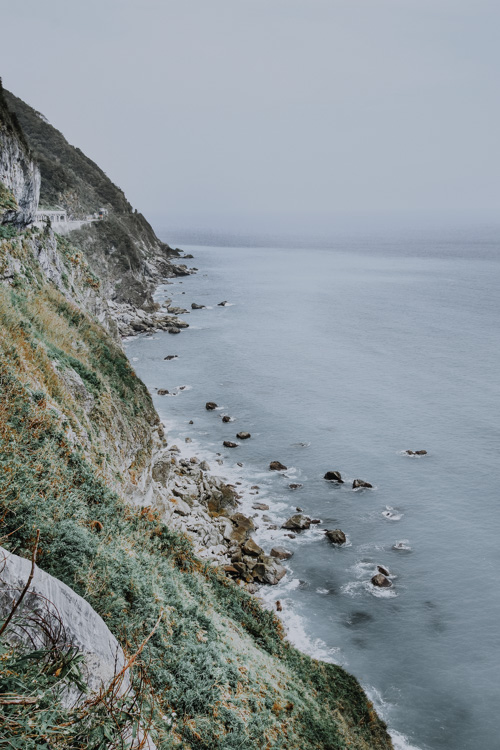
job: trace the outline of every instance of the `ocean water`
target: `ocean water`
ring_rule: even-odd
[[[161,333],[127,341],[127,352],[137,372],[153,392],[155,403],[169,430],[168,440],[190,455],[208,456],[213,471],[239,483],[246,511],[256,515],[256,539],[267,549],[281,543],[293,552],[285,580],[262,591],[270,607],[280,598],[290,639],[306,652],[342,665],[357,677],[390,727],[396,747],[429,750],[495,750],[500,747],[497,717],[500,701],[500,499],[499,480],[500,326],[498,233],[345,238],[322,248],[190,247],[198,274],[159,288],[158,299],[172,298],[176,305],[204,304],[208,307],[185,316],[191,327],[177,336]],[[267,514],[278,526],[298,508],[323,522],[291,540],[262,519]],[[369,582],[379,564],[391,571],[393,587],[376,590]],[[349,542],[337,549],[324,538],[324,529],[342,528]],[[253,435],[233,450],[221,445],[242,429]],[[339,470],[347,482],[339,487],[322,479],[327,470]],[[372,490],[351,490],[354,477],[373,483]],[[286,473],[270,472],[267,466],[275,459],[289,467]],[[429,451],[421,459],[403,455],[404,449]],[[250,509],[256,500],[271,506],[263,513]],[[154,388],[167,388],[177,395],[157,397]],[[207,400],[217,401],[221,409],[206,412]],[[232,423],[222,424],[222,413],[235,417]],[[291,491],[293,481],[303,486]]]

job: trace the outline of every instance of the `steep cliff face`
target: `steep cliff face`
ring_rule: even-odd
[[[10,698],[1,703],[0,741],[5,727],[22,750],[50,747],[116,747],[134,731],[131,747],[139,747],[143,737],[151,737],[150,748],[195,750],[389,750],[392,742],[356,680],[336,665],[320,663],[298,652],[285,639],[280,622],[218,565],[224,553],[218,542],[231,532],[233,522],[222,514],[223,503],[234,501],[205,465],[193,466],[178,459],[168,441],[149,394],[127,361],[114,330],[117,304],[106,299],[114,277],[119,279],[122,257],[118,250],[109,262],[98,254],[117,246],[116,231],[101,244],[88,233],[76,243],[47,229],[19,228],[7,236],[0,235],[0,538],[7,553],[30,559],[38,536],[37,561],[50,599],[64,596],[64,625],[76,638],[62,650],[46,615],[27,622],[50,639],[46,648],[40,650],[33,641],[16,645],[10,625],[0,636],[0,693]],[[155,243],[141,221],[130,214],[141,246],[123,229],[139,256],[133,270],[147,291],[153,289],[158,270],[145,249]],[[72,708],[61,691],[86,680],[81,652],[103,660],[85,703]],[[129,679],[137,699],[117,694],[109,670],[109,647],[115,648],[114,637],[124,651],[114,670],[127,659]],[[9,577],[0,571],[0,616],[13,610],[12,585],[19,589],[30,565],[19,563]],[[26,157],[25,145],[19,135],[19,170]],[[27,602],[20,615],[30,618],[36,607]],[[80,634],[79,618],[84,621],[85,638]]]
[[[71,218],[82,219],[104,208],[107,212],[105,219],[88,224],[71,234],[71,243],[80,250],[99,276],[103,291],[108,299],[141,308],[150,312],[154,310],[152,293],[159,279],[185,272],[173,265],[172,258],[178,257],[179,252],[160,241],[143,215],[133,209],[123,193],[89,157],[69,143],[61,133],[47,121],[45,117],[10,92],[4,91],[5,102],[14,119],[22,129],[22,142],[30,150],[39,166],[41,175],[40,205],[46,208],[63,207]],[[14,155],[12,163],[22,165],[22,160],[17,162]]]
[[[23,227],[33,221],[38,206],[40,187],[40,173],[17,120],[8,109],[4,96],[2,85],[0,80],[0,224],[11,224]]]

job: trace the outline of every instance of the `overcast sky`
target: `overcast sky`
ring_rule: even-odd
[[[84,0],[0,0],[0,70],[5,86],[43,113],[65,136],[99,164],[141,212],[175,226],[234,226],[328,223],[330,217],[342,214],[434,213],[478,217],[499,216],[500,178],[500,43],[500,3],[496,0]]]

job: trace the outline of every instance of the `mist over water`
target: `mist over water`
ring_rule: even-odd
[[[498,289],[500,274],[497,233],[474,233],[341,237],[330,247],[184,247],[200,272],[160,288],[158,297],[189,308],[192,301],[209,307],[185,316],[191,327],[178,336],[161,333],[128,341],[126,350],[139,376],[153,389],[166,388],[178,395],[153,398],[169,429],[169,444],[194,440],[182,449],[209,459],[213,471],[240,482],[247,513],[255,501],[269,504],[269,511],[257,512],[257,541],[267,549],[279,543],[293,551],[285,580],[262,591],[267,601],[281,600],[291,639],[312,654],[342,664],[359,679],[392,729],[403,734],[395,744],[435,750],[493,750],[499,746],[496,719],[500,695],[500,627],[498,464],[500,377]],[[278,526],[298,508],[323,522],[291,540],[262,519],[265,514]],[[375,590],[369,583],[379,564],[393,575],[391,589]],[[349,537],[346,546],[335,549],[324,537],[324,529],[341,528]],[[221,444],[246,429],[253,437],[231,451]],[[338,487],[321,479],[327,470],[339,470],[347,483]],[[374,490],[352,491],[354,477],[372,482]],[[267,470],[271,460],[279,460],[289,468],[285,475]],[[404,456],[404,449],[429,451],[423,458]],[[214,400],[223,408],[207,413],[204,404]],[[229,413],[236,421],[223,425],[220,415]],[[178,354],[178,360],[163,361],[168,354]],[[291,491],[290,482],[304,485]]]

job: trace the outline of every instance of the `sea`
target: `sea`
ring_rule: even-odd
[[[322,243],[281,243],[245,240],[183,246],[197,272],[160,286],[156,300],[187,308],[189,327],[178,336],[162,332],[127,340],[125,349],[138,375],[145,381],[168,431],[168,444],[177,444],[184,454],[208,459],[212,472],[230,480],[242,495],[242,510],[255,517],[257,542],[267,550],[280,544],[293,553],[281,583],[260,589],[267,606],[283,605],[280,614],[291,641],[307,654],[341,665],[356,676],[389,728],[396,750],[499,750],[498,713],[500,709],[500,231],[490,226],[471,229],[346,234]],[[298,510],[322,522],[291,538],[281,524]],[[371,582],[380,565],[390,573],[391,587],[375,588]],[[323,532],[339,528],[347,535],[346,545],[334,547]],[[324,480],[326,471],[341,471],[343,485]],[[372,483],[372,489],[352,489],[354,478]],[[287,471],[269,471],[271,460],[285,464]],[[238,431],[251,432],[250,440],[236,440]],[[207,400],[219,404],[215,412],[204,409]],[[426,456],[409,456],[406,451],[426,450]],[[238,442],[238,448],[224,448],[223,440]],[[269,506],[269,510],[253,510],[256,501]],[[158,388],[169,389],[170,395],[157,396]],[[193,301],[206,308],[191,311]]]

